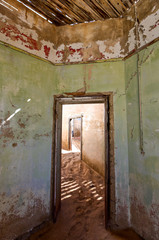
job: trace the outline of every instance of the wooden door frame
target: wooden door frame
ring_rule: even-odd
[[[71,140],[71,135],[70,137],[71,133],[70,130],[71,129],[70,125],[71,127],[71,121],[72,119],[81,118],[81,129],[80,144],[80,149],[81,161],[82,159],[82,141],[83,133],[82,135],[83,125],[83,114],[81,114],[76,116],[74,115],[71,117],[69,117],[68,124],[68,149],[71,150],[70,145],[71,143],[70,138]]]
[[[99,103],[104,103],[105,107],[105,138],[104,136],[105,144],[105,225],[106,229],[111,228],[111,226],[115,224],[115,178],[114,147],[114,128],[113,105],[113,93],[109,92],[101,93],[69,93],[62,95],[58,95],[54,96],[53,122],[53,130],[52,157],[51,180],[51,196],[50,200],[51,214],[51,218],[55,223],[56,219],[55,213],[56,193],[55,184],[57,180],[57,177],[61,177],[60,173],[57,175],[55,169],[57,145],[57,118],[59,119],[61,126],[61,134],[62,132],[62,113],[60,117],[56,107],[57,103],[62,106],[67,104],[83,104],[90,103],[88,104]],[[61,151],[59,154],[61,155]],[[60,159],[61,161],[61,156]]]

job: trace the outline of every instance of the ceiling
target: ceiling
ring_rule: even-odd
[[[68,25],[100,20],[104,20],[110,18],[114,18],[121,17],[127,10],[131,8],[131,7],[135,1],[136,0],[21,0],[21,3],[22,2],[41,14],[42,14],[51,22],[57,26],[61,26],[63,25],[70,24]]]

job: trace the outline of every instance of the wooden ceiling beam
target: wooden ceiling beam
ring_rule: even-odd
[[[109,1],[112,5],[119,13],[120,15],[124,13],[127,8],[125,6],[121,0],[109,0]]]
[[[82,8],[86,13],[86,14],[91,16],[91,20],[97,20],[101,19],[101,17],[97,11],[96,11],[88,5],[85,1],[86,0],[73,0],[79,8]]]
[[[68,8],[67,8],[62,4],[58,1],[57,0],[53,1],[55,0],[47,0],[48,4],[50,4],[51,7],[55,9],[59,9],[62,13],[63,14],[66,16],[66,15],[70,17],[72,19],[72,23],[77,23],[75,22],[80,21],[80,18],[75,14]]]
[[[49,5],[47,1],[41,0],[38,1],[38,4],[37,3],[37,1],[36,0],[32,0],[32,3],[33,1],[36,6],[37,4],[38,6],[36,7],[44,8],[42,9],[46,12],[49,17],[53,19],[57,19],[58,21],[62,23],[71,24],[73,21],[60,12],[58,10],[53,8]]]
[[[127,8],[130,8],[132,5],[132,3],[128,0],[122,0],[124,4]]]
[[[55,25],[59,25],[57,26],[63,25],[57,20],[59,19],[53,19],[53,18],[48,16],[46,13],[47,12],[45,12],[40,8],[41,9],[37,8],[37,6],[31,2],[26,1],[28,0],[23,0],[23,3],[34,10],[35,11],[41,14],[49,20]]]
[[[99,19],[99,20],[103,20],[109,17],[109,15],[104,12],[103,9],[102,10],[98,4],[97,4],[96,0],[84,0],[84,1],[97,15]]]
[[[58,0],[61,2],[67,7],[71,9],[74,13],[78,14],[81,18],[81,22],[87,21],[98,20],[99,18],[99,16],[95,13],[94,12],[89,6],[87,6],[83,0],[72,0],[74,1],[69,0],[65,1],[61,0]]]
[[[101,19],[101,17],[97,11],[93,11],[95,10],[93,9],[88,5],[86,3],[84,0],[74,0],[74,2],[79,9],[85,13],[86,17],[90,16],[88,17],[91,18],[87,20],[87,18],[85,18],[86,21],[97,20]]]
[[[118,11],[112,4],[110,1],[111,0],[103,0],[111,7],[109,8],[113,8],[112,9],[115,13],[117,16],[118,17],[121,15]]]
[[[99,6],[104,10],[102,11],[106,11],[106,12],[109,16],[111,18],[119,16],[115,13],[115,12],[105,0],[97,0],[95,1],[99,4],[97,5],[101,5]]]
[[[58,26],[60,26],[68,24],[72,24],[81,23],[106,19],[111,18],[119,17],[123,15],[134,4],[135,0],[66,0],[28,0],[23,0],[24,3],[32,8],[36,11],[43,15],[54,24]]]

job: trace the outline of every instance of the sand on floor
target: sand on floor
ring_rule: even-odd
[[[28,240],[127,240],[137,240],[141,238],[136,235],[133,231],[129,230],[122,231],[114,233],[106,230],[105,229],[104,202],[104,179],[98,174],[93,170],[87,166],[84,162],[80,160],[80,152],[71,152],[63,151],[62,157],[61,182],[61,210],[59,213],[56,223],[47,223],[44,228],[33,234]]]

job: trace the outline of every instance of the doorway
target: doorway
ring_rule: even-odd
[[[68,131],[69,135],[68,133],[68,142],[69,150],[73,150],[74,148],[81,152],[81,157],[82,155],[82,119],[83,115],[82,114],[78,116],[74,116],[70,118],[69,117]]]
[[[52,184],[53,188],[52,189],[52,199],[53,203],[52,210],[52,215],[55,222],[61,206],[61,148],[62,126],[62,108],[64,105],[75,104],[97,104],[101,103],[104,104],[104,144],[105,148],[104,153],[104,164],[105,174],[104,178],[105,186],[105,227],[108,228],[110,224],[111,214],[111,209],[113,209],[110,202],[111,194],[115,189],[111,189],[112,185],[110,179],[110,170],[111,166],[110,161],[110,156],[112,137],[110,137],[110,129],[112,126],[112,122],[110,125],[110,101],[111,97],[109,94],[105,95],[93,95],[87,94],[89,95],[69,97],[63,96],[55,97],[54,108],[54,130],[53,153],[53,165]],[[69,148],[71,148],[71,142],[74,137],[79,134],[75,133],[74,124],[75,126],[75,119],[78,126],[81,121],[81,130],[82,128],[82,120],[83,116],[72,116],[69,120],[69,141],[68,139]],[[82,135],[82,130],[80,134]],[[82,150],[82,143],[81,148]]]

